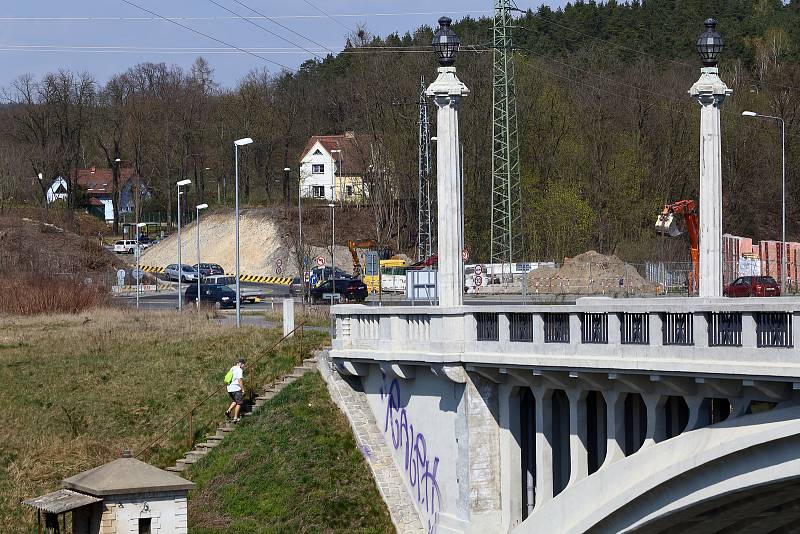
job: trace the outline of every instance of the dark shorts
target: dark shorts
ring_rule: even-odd
[[[236,403],[238,405],[242,405],[243,403],[243,393],[241,390],[234,392],[228,392],[229,395],[232,401]]]

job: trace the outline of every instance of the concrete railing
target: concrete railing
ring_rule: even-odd
[[[687,298],[629,299],[582,298],[573,305],[426,307],[370,307],[358,305],[339,305],[332,308],[336,318],[336,337],[333,343],[332,357],[353,360],[372,360],[405,363],[456,363],[482,365],[540,367],[545,368],[685,373],[705,372],[780,377],[800,377],[800,352],[793,345],[800,342],[800,299],[788,298],[711,299]]]

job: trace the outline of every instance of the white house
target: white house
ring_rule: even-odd
[[[320,136],[311,136],[300,159],[301,194],[305,197],[343,201],[358,201],[368,195],[364,183],[366,168],[365,162],[370,160],[370,143],[366,138],[358,137],[352,131],[342,135]]]
[[[68,184],[66,180],[60,176],[55,178],[46,193],[47,204],[60,200],[66,200],[68,197]]]

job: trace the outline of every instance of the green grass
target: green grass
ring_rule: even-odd
[[[325,384],[317,373],[309,373],[288,387],[266,405],[254,416],[245,420],[237,431],[229,435],[224,442],[191,468],[187,475],[198,485],[189,495],[189,515],[190,531],[197,534],[299,532],[383,533],[395,531],[363,457],[357,447],[345,418],[330,400]]]
[[[0,524],[4,533],[35,531],[35,514],[18,501],[59,488],[61,479],[118,457],[124,448],[139,451],[190,407],[221,384],[223,376],[237,355],[253,361],[281,337],[279,330],[222,326],[209,315],[122,311],[103,309],[80,314],[25,317],[0,317],[0,479]],[[261,363],[246,370],[244,383],[263,385],[285,374],[314,348],[322,345],[328,336],[319,332],[305,332],[302,355],[296,341],[265,356]],[[143,459],[162,467],[174,462],[188,447],[188,426],[183,420]],[[221,421],[228,401],[224,389],[194,413],[194,437],[199,440]]]

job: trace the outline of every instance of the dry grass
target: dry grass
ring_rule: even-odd
[[[108,304],[108,295],[106,289],[102,286],[93,284],[87,285],[83,281],[71,277],[57,278],[32,275],[18,275],[14,276],[0,277],[0,314],[28,315],[62,313],[77,313]]]
[[[279,331],[254,328],[237,329],[220,325],[210,314],[176,314],[172,312],[138,314],[134,311],[102,308],[78,314],[0,317],[0,457],[0,526],[19,525],[17,531],[24,532],[33,524],[34,514],[19,505],[19,500],[56,489],[60,479],[118,457],[124,447],[139,451],[195,402],[220,385],[225,371],[239,354],[252,361],[281,337]],[[262,364],[248,369],[245,379],[253,383],[266,383],[289,371],[302,357],[298,347],[292,344],[265,357]],[[181,422],[146,459],[161,467],[170,463],[186,449],[187,427]],[[227,399],[224,392],[194,413],[195,439],[201,438],[222,418]],[[304,336],[304,350],[321,344],[324,336],[309,332]]]

